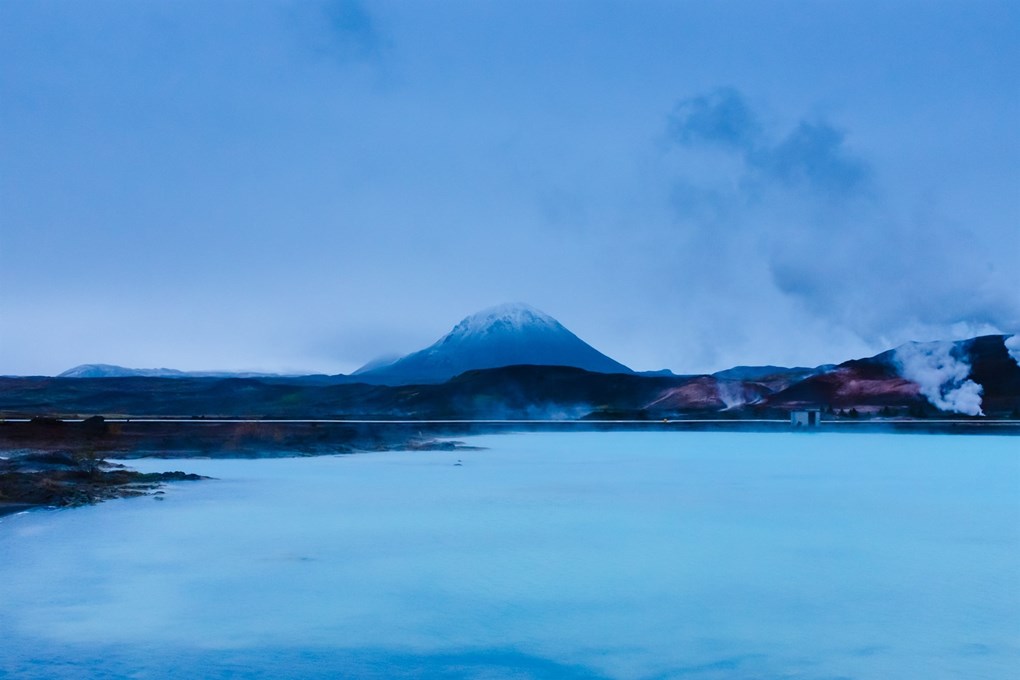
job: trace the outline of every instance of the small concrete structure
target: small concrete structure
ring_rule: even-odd
[[[791,411],[791,425],[794,427],[817,427],[821,421],[821,411],[817,408],[805,409]]]

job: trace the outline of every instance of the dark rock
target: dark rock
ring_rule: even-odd
[[[85,435],[91,437],[97,437],[106,435],[109,431],[109,427],[104,417],[97,415],[85,419],[82,423],[82,430]]]
[[[45,452],[18,456],[3,460],[0,469],[0,515],[30,507],[70,507],[95,503],[114,498],[138,496],[157,491],[161,485],[168,482],[202,480],[203,476],[177,471],[161,473],[142,473],[119,466],[110,466],[105,460],[92,456],[78,456],[64,452]]]

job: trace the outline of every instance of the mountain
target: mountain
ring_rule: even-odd
[[[186,378],[240,378],[279,377],[279,374],[248,372],[236,372],[196,371],[189,372],[165,368],[138,369],[106,364],[83,364],[70,369],[58,375],[59,378],[112,378],[135,377]]]
[[[82,364],[61,373],[56,377],[65,378],[96,378],[119,377],[184,377],[184,372],[174,369],[161,368],[153,369],[135,369],[109,364]]]
[[[811,374],[832,368],[832,364],[816,368],[800,367],[785,367],[769,365],[761,366],[747,366],[741,365],[713,373],[712,376],[720,380],[744,380],[757,381],[782,376],[791,377],[795,379],[801,379]]]
[[[397,360],[381,359],[349,376],[293,376],[251,373],[187,372],[170,369],[134,369],[101,364],[79,366],[58,377],[71,379],[0,377],[0,414],[102,413],[298,417],[480,418],[485,417],[632,417],[657,419],[683,417],[776,418],[793,409],[820,408],[835,418],[835,412],[852,410],[859,415],[930,417],[965,416],[1000,418],[1020,418],[1020,342],[1016,336],[990,335],[959,341],[911,342],[873,356],[813,368],[764,366],[740,366],[710,375],[674,375],[668,372],[636,373],[595,350],[548,315],[525,305],[503,305],[468,317],[432,346]]]
[[[711,376],[717,380],[721,399],[731,408],[735,405],[758,403],[769,394],[783,390],[811,376],[821,374],[833,369],[836,365],[828,364],[813,368],[799,367],[792,368],[768,365],[764,366],[738,366],[715,373]]]
[[[907,406],[923,402],[918,385],[902,376],[889,351],[877,356],[847,361],[821,373],[809,376],[764,398],[764,405],[785,410],[808,407],[831,407],[835,409],[855,408],[863,412],[876,411],[884,407]]]
[[[961,348],[971,365],[969,378],[983,387],[982,407],[986,413],[999,412],[1020,413],[1020,355],[1010,348],[1016,346],[1015,341],[1018,336],[993,335],[973,338],[962,342]]]
[[[598,373],[632,373],[631,369],[601,353],[581,340],[552,317],[528,305],[518,303],[502,305],[481,311],[464,319],[433,345],[388,364],[372,368],[366,367],[358,372],[358,379],[375,384],[394,385],[443,382],[469,370],[495,368],[514,365],[568,366]]]
[[[830,406],[834,408],[855,408],[860,411],[875,411],[888,407],[933,407],[941,412],[974,415],[994,413],[1007,414],[1020,407],[1020,366],[1008,352],[1005,335],[988,335],[960,341],[912,342],[870,357],[847,361],[822,372],[811,375],[765,398],[764,405],[784,409],[812,406]]]
[[[699,412],[727,411],[757,404],[774,390],[762,383],[733,380],[721,380],[709,375],[686,378],[683,382],[665,390],[642,409],[648,412],[680,413]]]
[[[42,377],[0,377],[0,414],[9,417],[42,415],[111,414],[207,417],[454,419],[501,418],[573,418],[606,419],[721,418],[732,419],[781,418],[792,409],[810,407],[826,409],[828,420],[841,417],[830,412],[852,409],[862,416],[955,418],[957,414],[1014,419],[1020,417],[1020,367],[1005,344],[1006,336],[995,335],[954,342],[910,343],[871,357],[848,361],[787,385],[785,379],[763,374],[758,380],[721,379],[711,375],[650,376],[629,372],[594,372],[575,367],[526,364],[464,371],[444,382],[387,385],[343,376],[283,376],[271,378],[197,377],[175,373],[175,378],[134,376],[68,380]],[[465,327],[482,330],[493,325],[468,323]]]

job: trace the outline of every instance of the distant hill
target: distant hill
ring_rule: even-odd
[[[190,372],[166,368],[137,369],[108,364],[83,364],[65,371],[57,376],[61,378],[113,378],[136,377],[187,378],[223,378],[232,377],[239,378],[280,377],[279,374],[247,372],[195,371]]]
[[[601,353],[580,339],[549,315],[527,305],[518,303],[502,305],[481,311],[462,320],[446,335],[429,347],[386,364],[365,367],[357,372],[357,378],[370,383],[394,385],[443,382],[467,371],[516,365],[565,366],[600,373],[632,373],[631,369]]]
[[[802,378],[813,373],[821,372],[834,366],[827,365],[814,368],[802,367],[786,367],[766,365],[764,366],[737,366],[713,373],[712,376],[721,380],[750,380],[755,381],[780,376],[791,378]]]

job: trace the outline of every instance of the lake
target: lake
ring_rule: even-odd
[[[217,480],[169,485],[163,501],[139,497],[70,510],[29,512],[0,519],[0,676],[31,678],[796,678],[801,679],[1008,678],[1020,669],[1020,440],[1014,437],[813,433],[612,432],[507,434],[464,439],[482,450],[443,452],[390,452],[325,457],[252,460],[140,460],[127,463],[143,471],[182,470],[216,476]]]

